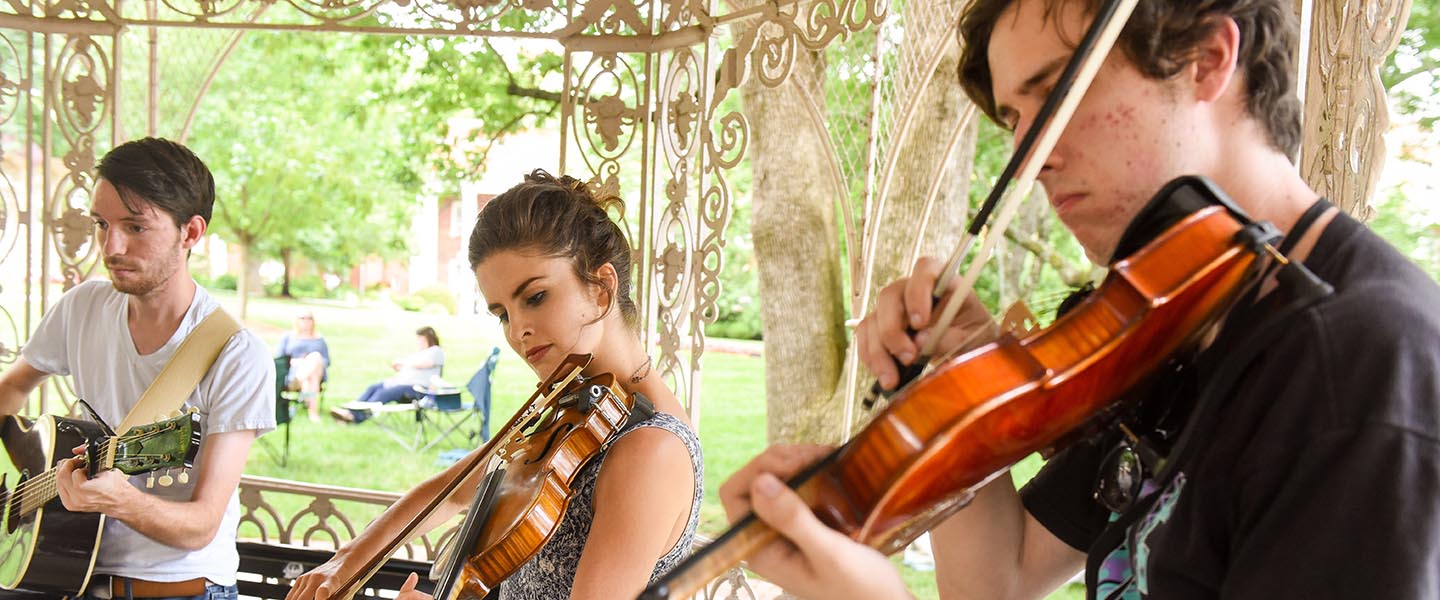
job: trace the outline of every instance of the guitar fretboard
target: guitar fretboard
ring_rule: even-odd
[[[9,518],[9,522],[14,523],[17,519],[28,517],[47,503],[58,496],[57,481],[57,468],[52,468],[42,473],[19,483],[14,490],[9,492],[4,499],[5,511]],[[109,438],[102,446],[96,457],[100,465],[106,468],[112,467],[116,438]]]

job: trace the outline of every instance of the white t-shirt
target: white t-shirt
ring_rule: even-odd
[[[141,357],[136,350],[126,321],[128,296],[115,290],[109,281],[91,280],[71,289],[48,311],[21,353],[34,368],[53,375],[71,376],[75,393],[90,404],[111,427],[118,425],[175,352],[185,336],[220,304],[198,285],[194,299],[173,336],[157,351]],[[202,418],[204,435],[253,429],[259,434],[275,429],[274,392],[274,365],[263,342],[247,329],[234,335],[183,406],[196,408]],[[116,519],[107,519],[95,568],[96,574],[112,574],[154,581],[182,581],[202,576],[221,586],[235,584],[239,559],[235,541],[240,514],[238,491],[232,495],[215,538],[204,548],[193,552],[167,546],[140,534]],[[187,483],[145,489],[146,475],[133,476],[130,482],[145,492],[174,501],[190,501],[197,478],[192,472]]]
[[[402,359],[408,364],[385,381],[386,386],[396,386],[429,385],[432,377],[438,377],[441,373],[444,362],[444,353],[441,346],[429,346]],[[407,365],[414,363],[428,361],[432,367],[424,368],[415,368]]]

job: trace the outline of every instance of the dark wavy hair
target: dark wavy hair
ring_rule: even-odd
[[[140,212],[138,202],[147,203],[168,214],[180,228],[194,216],[200,216],[208,224],[211,220],[215,196],[214,178],[208,168],[192,151],[180,144],[163,138],[147,137],[122,144],[104,155],[97,166],[97,174],[115,187],[124,206],[133,213]]]
[[[1237,63],[1246,86],[1246,111],[1262,125],[1271,147],[1295,159],[1301,139],[1301,104],[1295,93],[1296,46],[1298,42],[1298,24],[1290,0],[1140,0],[1116,45],[1145,76],[1163,80],[1175,76],[1192,58],[1196,45],[1214,32],[1224,16],[1237,22],[1240,38]],[[959,34],[964,42],[958,70],[961,86],[978,107],[997,123],[1001,122],[996,110],[988,53],[991,34],[1005,10],[1017,0],[975,0],[960,19]],[[1046,0],[1048,19],[1057,20],[1061,3],[1072,2],[1094,15],[1102,0]]]
[[[544,255],[569,259],[578,278],[585,283],[606,287],[612,298],[611,308],[618,306],[628,326],[638,329],[638,312],[632,296],[631,249],[623,230],[609,217],[608,211],[613,208],[623,215],[624,202],[613,195],[597,196],[583,181],[567,176],[556,177],[539,168],[524,177],[524,181],[490,200],[480,212],[470,238],[468,258],[472,271],[488,257],[499,251],[519,249],[535,250]],[[611,263],[617,274],[618,289],[610,289],[594,272],[605,263]]]
[[[439,346],[440,344],[436,331],[430,326],[419,327],[415,332],[417,336],[422,336],[426,338],[429,346]]]

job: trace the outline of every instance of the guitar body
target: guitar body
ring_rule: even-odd
[[[52,469],[59,460],[73,456],[71,449],[91,439],[103,437],[105,433],[94,423],[42,414],[36,421],[14,415],[4,419],[0,426],[0,437],[10,462],[1,466],[0,495],[4,509],[0,522],[0,588],[45,594],[50,597],[79,595],[88,584],[98,548],[104,517],[97,513],[73,513],[65,510],[58,496],[48,499],[39,509],[22,515],[17,503],[32,477]]]

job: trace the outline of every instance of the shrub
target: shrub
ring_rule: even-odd
[[[236,276],[229,273],[225,273],[215,278],[212,284],[215,289],[230,290],[236,290],[238,287],[238,280]]]
[[[447,314],[457,314],[457,301],[454,295],[446,288],[436,285],[431,285],[416,291],[413,297],[417,299],[418,304],[417,308],[406,310],[422,310],[428,305],[437,305],[443,308]]]
[[[398,296],[393,298],[393,302],[399,307],[404,310],[414,312],[418,311],[424,306],[424,300],[416,296]]]
[[[290,283],[290,291],[293,297],[300,298],[325,298],[330,296],[323,280],[319,275],[307,275],[293,278]]]
[[[195,283],[203,288],[214,288],[214,283],[213,281],[204,270],[192,270],[190,274]]]

